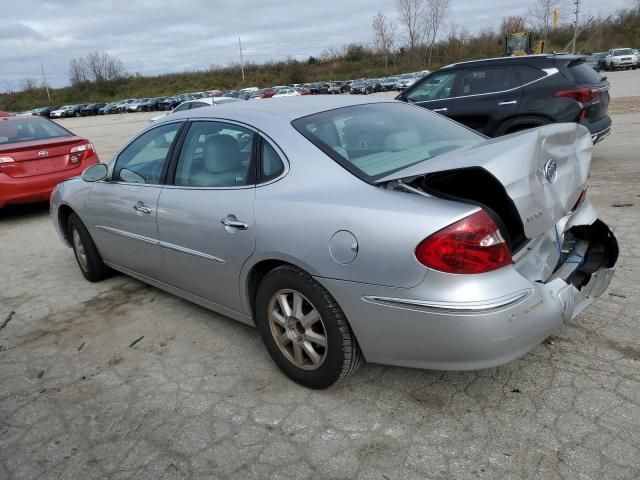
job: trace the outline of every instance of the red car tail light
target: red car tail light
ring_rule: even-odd
[[[582,88],[571,89],[565,90],[560,90],[554,93],[554,97],[566,97],[571,98],[581,103],[587,103],[591,102],[594,98],[594,93],[591,88],[584,87]]]
[[[512,264],[512,258],[510,249],[493,219],[485,211],[481,210],[450,225],[423,240],[416,248],[415,253],[417,260],[422,264],[430,268],[448,273],[465,274],[485,273]]]
[[[13,163],[14,163],[14,159],[10,157],[0,157],[0,166],[4,164]]]
[[[75,164],[80,162],[84,160],[94,154],[95,150],[93,144],[89,143],[81,143],[83,144],[76,145],[70,149],[70,161]]]

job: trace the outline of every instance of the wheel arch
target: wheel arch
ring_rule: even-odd
[[[69,217],[73,213],[77,214],[70,205],[66,204],[61,204],[58,208],[58,216],[57,220],[59,225],[59,229],[68,245],[71,246],[71,241],[69,233],[68,222]]]
[[[533,115],[517,116],[509,118],[502,122],[495,132],[496,137],[509,133],[515,127],[526,127],[533,128],[554,123],[554,120],[542,114],[535,114]]]
[[[314,269],[308,265],[290,258],[279,255],[273,255],[268,257],[262,258],[245,268],[245,273],[241,277],[241,282],[243,297],[243,302],[247,310],[253,318],[255,314],[255,302],[258,287],[261,281],[269,272],[278,267],[285,265],[297,268],[313,276],[315,275]]]

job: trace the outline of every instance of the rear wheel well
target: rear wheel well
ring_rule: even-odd
[[[67,205],[61,205],[58,209],[58,220],[60,227],[61,232],[63,233],[66,240],[71,244],[71,241],[68,229],[68,221],[69,217],[73,212],[72,208]]]
[[[512,133],[553,123],[553,120],[540,116],[528,116],[524,117],[517,117],[504,121],[497,130],[495,136],[499,136]]]
[[[280,266],[287,265],[296,266],[284,261],[271,259],[272,260],[263,260],[254,265],[249,273],[247,281],[247,293],[251,312],[255,314],[255,303],[258,287],[263,278],[272,270]]]

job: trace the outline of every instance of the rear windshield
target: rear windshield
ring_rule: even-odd
[[[0,121],[0,145],[10,144],[31,141],[44,140],[52,138],[71,136],[71,133],[57,124],[46,120],[28,119],[13,119],[9,121]]]
[[[295,120],[291,123],[306,138],[349,171],[364,181],[371,183],[394,172],[452,150],[473,145],[483,141],[484,137],[439,115],[432,113],[425,109],[400,103],[390,102],[351,106],[319,113]]]
[[[584,62],[581,61],[576,63],[570,64],[568,70],[570,74],[575,81],[579,83],[594,84],[599,84],[602,80],[600,74],[595,71],[591,66]]]

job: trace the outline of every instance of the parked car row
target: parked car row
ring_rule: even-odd
[[[640,54],[637,49],[627,48],[615,48],[605,52],[594,53],[587,57],[587,63],[597,71],[603,70],[610,71],[625,69],[635,69],[640,68]]]

